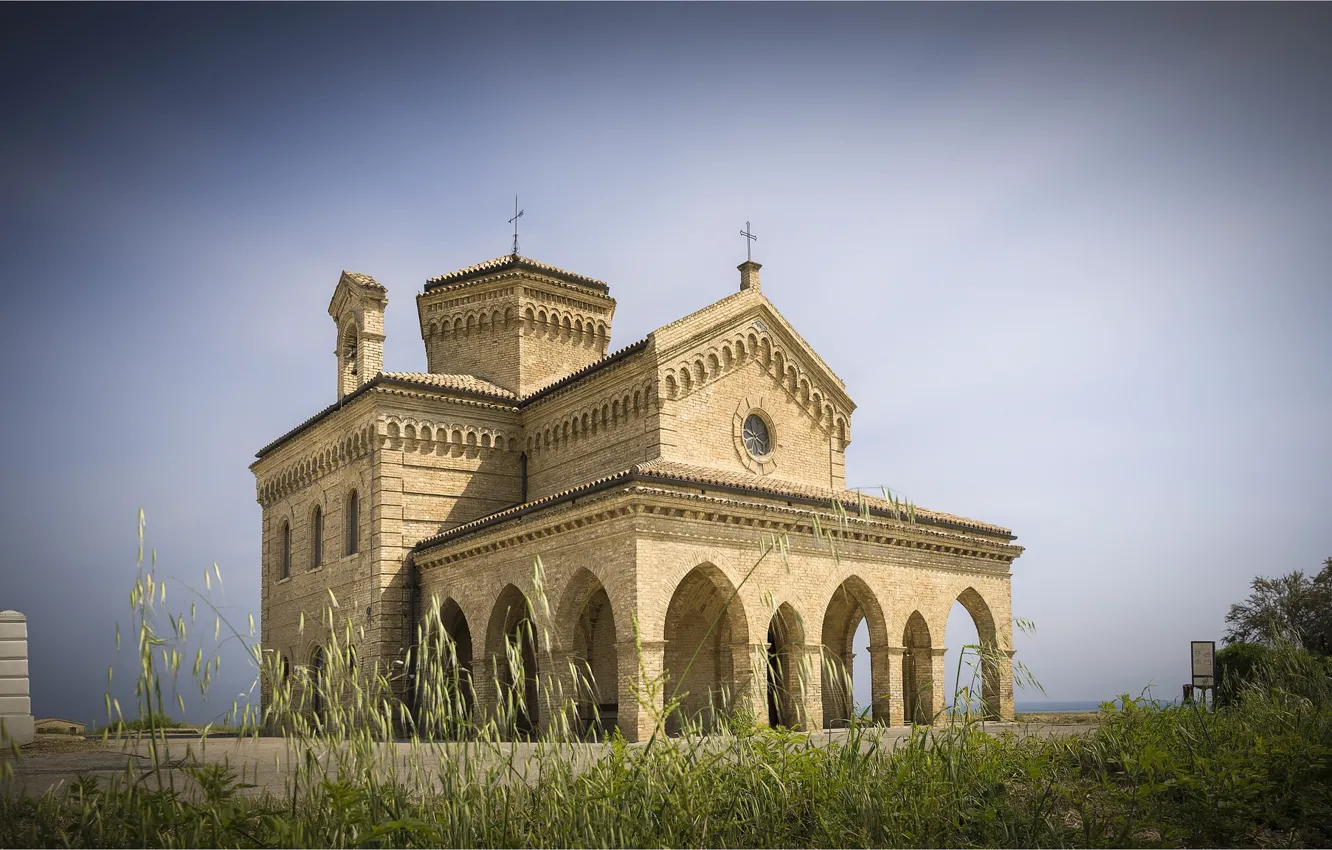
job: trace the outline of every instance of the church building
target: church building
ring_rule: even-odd
[[[535,668],[526,685],[532,707],[540,676],[560,677],[573,665],[590,673],[596,693],[579,697],[632,741],[650,736],[654,721],[633,695],[636,678],[666,673],[685,696],[681,713],[707,722],[719,699],[750,707],[761,721],[807,730],[844,726],[854,708],[845,684],[858,625],[867,622],[873,719],[890,726],[931,720],[943,710],[945,625],[955,601],[970,611],[988,658],[982,668],[984,708],[992,717],[1012,719],[1011,564],[1023,551],[1007,528],[917,507],[909,515],[890,500],[847,490],[845,462],[855,404],[842,380],[762,293],[758,262],[741,263],[738,290],[615,351],[609,348],[615,303],[607,283],[521,256],[515,253],[429,279],[416,299],[427,372],[383,372],[385,287],[367,275],[343,271],[327,308],[335,329],[336,395],[331,404],[260,450],[252,466],[262,513],[262,645],[293,665],[320,665],[324,651],[316,624],[331,591],[358,633],[357,664],[389,666],[405,657],[424,612],[435,599],[474,683],[473,710],[483,717],[500,696],[492,667],[516,635]],[[525,721],[537,729],[550,720],[535,706]],[[763,552],[764,542],[784,536],[784,548]]]

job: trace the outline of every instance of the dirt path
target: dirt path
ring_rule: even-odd
[[[137,774],[153,768],[148,742],[104,742],[64,736],[43,735],[24,749],[12,778],[2,784],[7,794],[41,794],[53,789],[58,792],[83,775],[104,783],[125,775],[131,764]],[[295,752],[283,738],[210,738],[206,743],[196,738],[171,738],[158,753],[163,763],[175,767],[167,772],[181,789],[193,785],[182,767],[199,764],[221,764],[236,770],[246,782],[256,786],[250,793],[285,794]],[[449,770],[463,758],[512,761],[516,777],[532,779],[528,770],[537,752],[537,744],[509,743],[498,745],[499,749],[479,750],[476,744],[437,744],[413,753],[410,743],[377,744],[377,758],[384,773],[436,776],[442,765]],[[986,723],[983,728],[992,735],[1008,731],[1043,738],[1084,734],[1096,728],[1093,724],[1057,723]],[[560,747],[584,767],[608,750],[603,744],[567,744]],[[895,746],[910,737],[910,728],[890,728],[877,731],[883,744]],[[820,745],[846,737],[846,731],[823,731],[810,736]],[[337,771],[327,764],[329,774]]]

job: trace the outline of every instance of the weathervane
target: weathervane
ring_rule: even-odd
[[[525,212],[518,209],[518,196],[515,194],[515,216],[508,221],[514,225],[512,255],[517,256],[519,252],[518,229],[518,219],[522,217]]]
[[[747,262],[752,262],[751,248],[753,241],[756,241],[757,236],[751,233],[751,225],[749,221],[747,221],[745,230],[740,231],[741,235],[747,238],[746,246],[747,250]]]

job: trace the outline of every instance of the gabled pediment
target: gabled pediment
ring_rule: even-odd
[[[367,302],[375,303],[382,308],[387,303],[387,289],[368,275],[343,270],[328,307],[329,314],[336,322],[344,315],[349,305],[359,306]]]
[[[736,368],[757,362],[770,379],[772,391],[788,393],[828,434],[840,433],[844,440],[849,440],[850,415],[856,405],[847,393],[843,382],[769,301],[758,291],[741,291],[653,333],[665,399],[682,399],[731,374]]]

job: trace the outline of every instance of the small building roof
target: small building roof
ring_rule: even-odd
[[[499,399],[518,401],[518,396],[513,392],[484,379],[472,375],[398,372],[383,372],[381,377],[393,381],[421,384],[435,387],[489,395]]]
[[[563,281],[591,289],[603,294],[609,294],[609,287],[607,283],[516,254],[512,254],[489,260],[428,279],[423,290],[428,293],[436,289],[460,285],[478,277],[512,269],[524,269],[557,278]]]
[[[362,287],[382,292],[387,292],[386,288],[369,275],[343,270],[342,277],[355,284]]]
[[[722,471],[657,458],[557,493],[513,506],[439,533],[416,544],[411,551],[422,551],[512,519],[548,508],[560,503],[620,484],[638,481],[690,484],[743,494],[802,502],[808,505],[829,507],[838,502],[849,513],[860,511],[862,505],[872,515],[893,517],[901,513],[902,507],[882,498],[867,496],[851,490],[839,490],[784,481],[762,476]],[[1011,541],[1017,539],[1008,528],[949,514],[912,506],[915,521],[924,525],[980,534]]]

